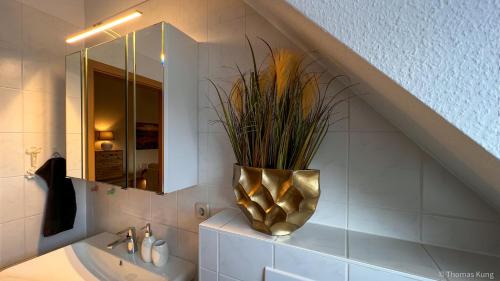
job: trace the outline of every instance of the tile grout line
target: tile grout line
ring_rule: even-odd
[[[438,270],[438,274],[442,273],[443,271],[437,262],[427,249],[424,245],[420,245],[432,261],[434,265],[435,265]],[[446,279],[444,280],[448,280],[449,279],[445,276],[442,276]]]
[[[443,214],[428,212],[422,212],[423,215],[427,215],[429,216],[446,218],[448,219],[463,220],[471,222],[487,223],[494,224],[500,224],[500,222],[499,221],[484,219],[471,218],[456,216]]]
[[[25,132],[25,105],[24,82],[24,62],[25,58],[24,47],[24,22],[25,4],[21,3],[21,87],[20,91],[22,103],[22,110],[21,108],[22,116],[22,122],[21,126],[22,130],[22,151],[23,173],[23,207],[23,221],[24,229],[23,234],[24,240],[23,245],[24,243],[24,251],[23,255],[26,256],[26,243],[25,239],[26,235],[26,192],[25,193],[26,187],[26,179],[25,175],[26,171],[25,150],[26,145]]]

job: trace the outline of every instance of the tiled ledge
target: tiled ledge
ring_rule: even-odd
[[[315,280],[361,280],[368,277],[372,280],[414,280],[490,280],[489,276],[457,278],[458,273],[485,273],[494,274],[494,280],[500,279],[500,258],[477,254],[374,235],[309,223],[289,236],[275,237],[260,233],[250,228],[242,214],[236,210],[228,209],[214,216],[200,225],[200,277],[204,276],[203,271],[214,274],[225,280],[246,280],[251,272],[244,272],[242,276],[237,276],[240,272],[233,273],[225,269],[227,260],[221,247],[236,251],[242,250],[241,255],[251,255],[254,249],[244,250],[247,245],[241,244],[225,246],[221,238],[225,239],[237,237],[255,239],[272,248],[270,260],[266,263],[266,256],[269,252],[264,253],[254,252],[255,257],[245,257],[246,261],[256,259],[262,263],[254,266],[256,271],[262,271],[266,266]],[[207,245],[214,244],[206,240],[204,230],[217,232],[217,242],[213,249],[207,251]],[[245,266],[244,271],[250,270],[253,266]],[[210,260],[211,265],[206,265],[206,260]],[[215,258],[213,251],[218,252]],[[248,244],[252,240],[245,240]]]

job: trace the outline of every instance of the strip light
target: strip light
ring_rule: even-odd
[[[136,18],[142,15],[142,13],[138,11],[135,11],[131,13],[118,18],[111,20],[107,22],[104,22],[91,28],[85,30],[79,33],[72,35],[66,39],[66,43],[73,43],[82,39],[89,37],[98,33]]]

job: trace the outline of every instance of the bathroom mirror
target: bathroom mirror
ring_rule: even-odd
[[[137,188],[158,193],[164,193],[197,185],[197,43],[171,25],[164,23],[160,23],[105,43],[87,48],[77,55],[68,55],[66,74],[80,77],[80,96],[74,94],[78,92],[75,86],[79,79],[67,79],[67,98],[75,96],[80,97],[80,131],[81,149],[76,149],[77,144],[69,146],[70,137],[67,137],[68,161],[80,163],[80,173],[74,172],[73,176],[79,175],[88,180],[107,183],[125,188]],[[74,151],[80,151],[80,160],[76,156],[69,160],[69,155],[78,154]],[[67,108],[67,125],[69,122],[71,109]],[[73,129],[67,128],[68,134]]]
[[[112,184],[127,187],[127,164],[126,159],[127,135],[127,81],[126,77],[127,67],[125,58],[126,54],[126,38],[119,38],[109,42],[95,46],[87,49],[85,58],[86,68],[87,131],[87,175],[88,179]]]
[[[161,192],[161,187],[163,171],[163,165],[162,161],[163,157],[162,149],[163,137],[163,113],[162,109],[163,99],[162,91],[163,87],[162,41],[161,31],[161,25],[157,25],[140,31],[135,33],[135,79],[136,83],[135,92],[135,121],[131,129],[134,135],[132,138],[134,142],[131,149],[134,155],[135,175],[135,187],[157,192]]]

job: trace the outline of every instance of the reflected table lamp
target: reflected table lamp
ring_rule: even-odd
[[[97,131],[97,140],[102,141],[103,141],[101,144],[101,149],[107,151],[112,150],[113,146],[113,143],[110,141],[114,140],[114,135],[113,131]]]

